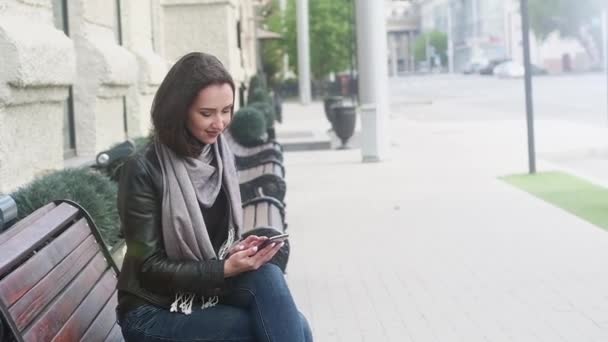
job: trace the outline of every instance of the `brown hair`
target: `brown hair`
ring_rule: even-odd
[[[214,56],[199,52],[192,52],[182,57],[172,66],[159,87],[153,100],[151,112],[154,136],[180,156],[196,156],[201,152],[202,144],[194,138],[186,128],[188,111],[199,92],[208,86],[227,84],[232,88],[234,100],[235,85],[231,76],[220,61]]]

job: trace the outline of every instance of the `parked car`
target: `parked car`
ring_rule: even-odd
[[[478,74],[480,70],[488,64],[488,60],[474,60],[472,61],[471,61],[464,67],[462,71],[465,75]]]
[[[510,59],[494,59],[489,61],[487,65],[486,65],[478,71],[482,75],[493,75],[494,69],[494,68],[503,63],[506,62],[510,61]]]
[[[506,78],[514,78],[523,77],[525,74],[525,68],[521,63],[513,61],[509,61],[498,65],[493,69],[493,74],[499,77]],[[533,64],[532,63],[531,68],[532,75],[544,75],[548,73],[546,70]]]
[[[513,61],[509,61],[502,63],[497,66],[493,69],[493,74],[498,77],[503,78],[518,78],[524,76],[525,72],[523,65]]]

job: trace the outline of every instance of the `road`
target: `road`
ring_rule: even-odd
[[[392,78],[390,83],[393,112],[410,120],[469,121],[488,120],[525,119],[524,84],[523,79],[500,79],[493,77],[454,75],[429,75]],[[552,76],[538,76],[533,79],[535,111],[537,119],[559,119],[595,125],[608,125],[606,78],[601,74],[584,74],[582,75]]]

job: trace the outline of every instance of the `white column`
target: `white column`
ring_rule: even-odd
[[[308,0],[297,0],[297,32],[298,54],[298,74],[300,94],[300,102],[305,105],[310,104],[311,100],[310,75],[310,62],[309,39],[309,23],[308,19],[309,15],[308,6]]]
[[[472,0],[472,22],[473,26],[472,35],[472,52],[473,56],[475,56],[480,52],[478,51],[479,45],[480,36],[479,27],[479,23],[478,0]]]
[[[602,15],[602,33],[603,51],[604,63],[605,71],[608,75],[608,10],[605,10]]]
[[[604,71],[608,82],[608,9],[607,9],[603,12],[602,17],[602,35],[603,47],[604,67]],[[607,97],[608,95],[608,83],[607,84]]]
[[[361,110],[362,136],[362,156],[364,162],[371,162],[380,161],[386,158],[388,153],[388,143],[389,139],[387,126],[389,117],[387,51],[385,13],[383,5],[379,5],[377,0],[356,0],[357,36],[357,47],[359,71],[359,83]]]
[[[448,65],[449,73],[454,73],[454,55],[453,32],[453,26],[452,9],[451,0],[447,0],[447,36],[448,46],[447,50],[448,58]]]
[[[287,53],[284,53],[283,58],[283,65],[282,76],[284,79],[289,72],[289,57]],[[282,14],[282,21],[285,22],[286,13],[287,9],[287,0],[279,0],[279,7]]]
[[[388,37],[389,43],[388,43],[390,51],[391,69],[391,74],[393,77],[397,77],[398,72],[397,65],[397,58],[398,60],[397,51],[398,43],[396,39],[396,35],[395,33],[391,34],[389,32]]]

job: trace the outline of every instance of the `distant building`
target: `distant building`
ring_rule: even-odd
[[[397,75],[403,73],[414,71],[415,67],[413,61],[413,48],[416,37],[419,31],[419,23],[417,9],[410,1],[400,0],[394,0],[390,1],[386,1],[386,17],[388,56],[388,65],[390,75]]]
[[[471,62],[495,59],[508,58],[518,61],[523,60],[522,45],[521,19],[518,0],[416,0],[420,15],[420,26],[422,32],[437,30],[446,33],[450,32],[448,26],[448,13],[450,8],[452,16],[451,36],[454,48],[454,63],[456,71],[462,70]],[[557,34],[553,34],[544,42],[538,42],[536,37],[531,34],[532,62],[553,72],[580,70],[587,70],[590,66],[590,61],[585,50],[577,40],[563,39]]]

